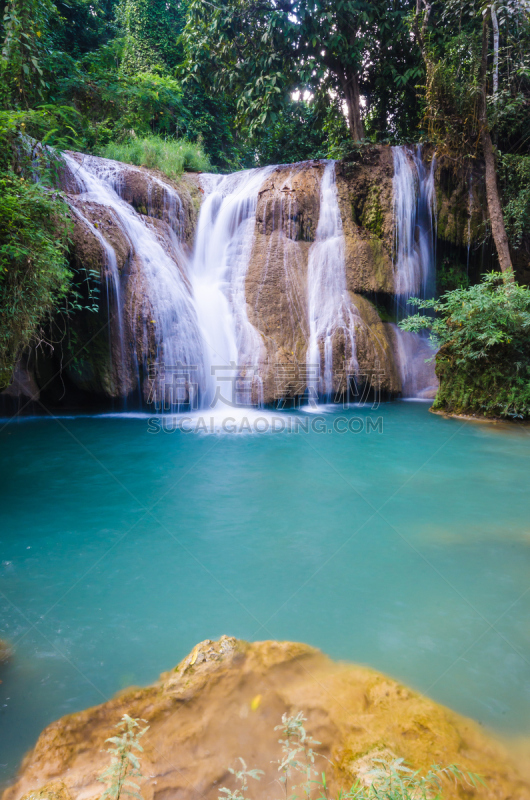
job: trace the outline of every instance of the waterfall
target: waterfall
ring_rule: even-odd
[[[422,156],[421,146],[417,145],[412,151],[402,146],[392,148],[393,152],[394,174],[393,181],[395,236],[395,290],[397,319],[402,319],[418,310],[409,302],[411,297],[428,298],[434,296],[436,286],[435,241],[436,200],[434,180],[435,158],[431,161],[430,169],[426,169]],[[433,363],[427,365],[425,360],[431,358],[435,353],[424,334],[415,334],[402,331],[397,325],[392,325],[395,341],[395,355],[401,376],[403,397],[419,397],[432,396],[436,383]]]
[[[333,391],[333,348],[335,335],[341,331],[344,338],[344,354],[347,359],[345,366],[349,373],[357,370],[355,342],[355,325],[360,323],[360,317],[349,296],[346,284],[345,265],[345,245],[337,192],[335,162],[330,160],[325,167],[320,190],[320,211],[315,240],[309,251],[307,284],[308,300],[309,344],[307,351],[307,367],[309,400],[313,401],[322,396],[327,402],[331,402]],[[322,374],[321,346],[324,354],[324,369]]]
[[[260,335],[248,320],[245,287],[245,282],[254,236],[255,219],[259,189],[270,172],[274,171],[273,167],[249,170],[225,176],[215,175],[201,175],[201,185],[206,195],[200,210],[190,276],[195,308],[204,345],[202,359],[204,380],[203,404],[212,403],[219,388],[237,380],[237,398],[231,398],[248,405],[260,398],[258,368],[262,359],[262,344]],[[222,396],[234,391],[227,388]]]
[[[135,259],[140,262],[156,348],[157,361],[167,367],[182,365],[199,368],[198,386],[204,385],[204,377],[199,373],[202,362],[202,339],[191,293],[184,274],[186,260],[178,242],[172,242],[172,250],[178,247],[182,269],[160,243],[154,230],[147,225],[128,203],[121,199],[117,191],[123,166],[117,162],[86,156],[81,164],[67,154],[63,155],[77,185],[81,200],[85,202],[95,202],[112,210],[129,241]],[[119,287],[120,280],[115,268],[113,278],[115,285]],[[119,319],[120,337],[124,338],[123,320]],[[129,351],[135,354],[135,341],[129,344]],[[132,336],[136,336],[134,320],[132,326]],[[187,391],[194,392],[191,381]],[[136,317],[133,308],[132,319]],[[120,288],[115,293],[120,296]],[[109,253],[107,244],[104,249]],[[171,405],[175,404],[172,396]]]
[[[230,175],[201,174],[199,180],[203,197],[191,256],[184,245],[187,208],[172,185],[138,168],[91,156],[63,155],[77,190],[70,198],[72,210],[99,241],[104,256],[115,385],[124,397],[138,386],[169,410],[255,404],[282,396],[270,388],[281,383],[274,370],[305,369],[304,379],[289,378],[287,394],[294,384],[306,386],[310,401],[332,402],[335,392],[348,391],[348,376],[359,373],[356,334],[363,327],[362,349],[371,335],[349,293],[346,278],[346,243],[340,209],[334,161],[247,170]],[[398,146],[394,150],[395,282],[399,320],[409,308],[409,296],[429,297],[434,291],[434,162],[426,169],[419,146],[414,152]],[[426,340],[393,328],[395,358],[401,369],[403,394],[417,396],[434,383],[424,370]],[[121,232],[114,252],[112,234],[92,223],[94,209],[111,217]],[[129,253],[126,270],[118,266],[117,254],[126,243]],[[247,304],[247,287],[252,293],[252,307]],[[142,215],[134,210],[133,203],[142,207]],[[318,207],[316,231],[312,234]]]
[[[398,315],[402,318],[415,309],[408,301],[412,296],[425,298],[433,296],[435,291],[435,192],[434,181],[435,159],[432,159],[429,171],[425,167],[422,157],[421,145],[417,145],[414,150],[409,152],[404,146],[393,147],[394,176],[393,181],[395,232],[395,290]]]

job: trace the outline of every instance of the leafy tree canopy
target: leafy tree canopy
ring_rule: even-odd
[[[345,104],[348,125],[354,141],[365,137],[362,95],[366,115],[382,131],[386,131],[392,109],[391,97],[397,94],[406,105],[415,107],[415,94],[409,90],[422,73],[419,55],[411,39],[407,19],[413,7],[411,0],[283,0],[229,0],[219,5],[197,0],[190,0],[186,27],[182,36],[186,57],[184,69],[187,78],[210,84],[214,90],[237,96],[238,119],[253,132],[276,121],[289,103],[293,92],[310,93],[316,104],[328,104],[335,95]]]

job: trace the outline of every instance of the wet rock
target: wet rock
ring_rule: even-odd
[[[387,677],[367,668],[332,662],[317,650],[302,644],[271,641],[251,644],[224,636],[218,641],[202,641],[173,671],[162,674],[158,683],[144,689],[132,688],[97,707],[66,716],[46,728],[24,762],[16,783],[5,791],[2,800],[17,800],[51,781],[63,781],[73,800],[99,798],[102,788],[96,779],[110,762],[105,742],[124,713],[145,719],[150,728],[143,740],[142,771],[147,777],[140,789],[145,800],[217,799],[221,785],[235,786],[227,768],[243,756],[248,766],[262,768],[266,773],[259,783],[253,781],[249,795],[256,800],[269,798],[284,789],[276,784],[278,773],[273,761],[279,757],[278,732],[274,730],[283,713],[305,712],[307,729],[320,743],[316,768],[326,772],[332,798],[340,788],[349,788],[358,777],[363,779],[372,760],[384,754],[405,758],[414,768],[426,769],[434,763],[445,765],[453,763],[484,776],[487,788],[447,785],[444,798],[492,798],[518,800],[530,799],[530,785],[501,746],[486,736],[478,726]]]
[[[356,353],[361,375],[366,377],[366,381],[371,384],[373,389],[380,398],[379,392],[395,395],[401,391],[401,383],[397,367],[394,358],[394,352],[386,325],[382,322],[378,312],[371,302],[361,295],[352,293],[352,299],[360,315],[362,322],[356,329]]]
[[[340,162],[337,171],[337,188],[345,238],[346,268],[347,284],[350,291],[358,293],[370,292],[394,294],[394,275],[392,258],[394,235],[392,178],[393,174],[392,151],[390,147],[379,146],[369,149],[356,162]]]
[[[320,191],[325,162],[317,161],[279,167],[263,182],[258,199],[254,240],[246,281],[248,319],[261,334],[263,347],[260,362],[265,403],[303,393],[307,375],[306,360],[309,341],[309,322],[307,316],[307,277],[309,253],[315,238],[320,212]],[[391,254],[393,235],[392,204],[392,156],[389,148],[377,148],[365,164],[337,165],[337,190],[345,240],[346,279],[359,319],[356,334],[357,359],[362,373],[361,383],[376,373],[380,376],[380,389],[391,394],[397,393],[400,387],[389,342],[377,310],[360,292],[392,294],[394,281]],[[351,361],[351,345],[340,328],[333,337],[334,391],[344,390],[345,375],[340,366]]]
[[[17,398],[27,400],[38,401],[40,396],[40,390],[36,380],[34,371],[30,365],[27,354],[24,354],[15,366],[13,373],[11,384],[0,393],[3,398]],[[1,659],[1,643],[0,645],[0,661]]]
[[[0,640],[0,665],[8,661],[12,656],[12,649],[10,645],[4,640]]]

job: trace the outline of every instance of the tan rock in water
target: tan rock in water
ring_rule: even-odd
[[[481,732],[478,726],[380,674],[366,668],[333,662],[318,651],[305,645],[273,641],[250,644],[224,636],[217,642],[203,641],[171,672],[163,674],[157,683],[141,690],[132,688],[97,707],[61,718],[43,731],[34,750],[27,755],[16,783],[5,792],[2,800],[18,800],[33,791],[32,797],[66,800],[56,794],[34,793],[50,781],[63,781],[73,800],[88,800],[101,796],[102,787],[97,778],[109,763],[105,741],[124,713],[145,719],[151,728],[143,738],[142,771],[145,776],[141,791],[145,800],[216,800],[221,786],[235,787],[227,768],[235,765],[238,755],[250,766],[266,771],[260,782],[251,782],[249,796],[254,800],[282,797],[285,789],[277,783],[278,772],[274,762],[279,756],[278,731],[273,731],[284,713],[304,712],[308,732],[321,743],[317,749],[322,755],[316,762],[319,772],[326,771],[331,796],[367,772],[367,762],[381,754],[403,757],[415,768],[425,769],[434,763],[445,765],[453,763],[483,776],[488,787],[458,789],[448,784],[444,798],[469,797],[520,800],[530,799],[530,786],[501,747]]]
[[[12,650],[9,644],[3,640],[0,640],[0,664],[5,663],[10,658],[12,654]]]

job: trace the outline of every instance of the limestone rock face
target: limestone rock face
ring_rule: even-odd
[[[265,402],[270,402],[283,394],[292,396],[297,393],[296,376],[291,386],[281,377],[305,364],[309,330],[307,315],[307,270],[309,249],[315,237],[320,207],[320,186],[323,170],[322,162],[305,163],[278,167],[265,181],[259,193],[253,246],[246,279],[246,291],[249,320],[261,335],[265,351],[261,366]],[[303,378],[297,383],[304,384]]]
[[[393,175],[393,161],[391,148],[379,146],[369,150],[355,161],[340,162],[337,171],[337,185],[346,245],[346,272],[348,288],[355,293],[369,292],[394,294],[394,273],[392,257],[394,232],[392,179]]]
[[[278,167],[265,181],[259,193],[254,240],[246,281],[249,320],[262,336],[264,351],[261,367],[265,402],[271,402],[281,396],[293,397],[304,383],[304,369],[309,339],[309,324],[307,316],[307,276],[309,252],[315,238],[320,212],[320,191],[324,162],[316,161]],[[357,359],[362,377],[377,374],[381,390],[397,395],[401,386],[393,361],[390,343],[375,307],[358,292],[392,294],[394,285],[392,258],[392,155],[389,148],[377,148],[359,163],[337,165],[337,191],[345,242],[346,278],[352,301],[361,319],[356,332]],[[347,344],[339,330],[333,341],[333,364],[339,364],[348,359]],[[340,390],[341,375],[339,369],[332,389]],[[291,383],[281,378],[292,374]]]
[[[315,649],[301,644],[269,641],[251,644],[223,636],[218,642],[202,641],[173,671],[162,674],[158,683],[143,689],[129,689],[104,704],[63,718],[47,727],[24,762],[16,783],[5,791],[2,800],[19,800],[30,792],[33,800],[66,800],[62,788],[51,791],[50,782],[62,782],[73,800],[97,800],[103,787],[96,780],[109,763],[105,742],[124,713],[145,719],[150,728],[143,738],[142,771],[146,777],[140,789],[145,800],[216,800],[223,785],[236,788],[227,768],[237,766],[239,756],[251,767],[265,770],[261,782],[252,782],[248,796],[256,800],[279,796],[282,791],[275,762],[279,757],[278,732],[274,730],[284,713],[304,712],[308,732],[319,741],[316,769],[326,772],[331,797],[363,775],[374,758],[384,755],[405,758],[414,768],[426,769],[434,763],[445,765],[453,763],[483,776],[487,788],[448,784],[443,797],[525,800],[530,797],[530,786],[500,746],[488,738],[472,723],[384,676],[367,668],[334,663]]]

